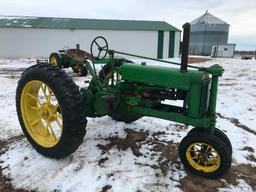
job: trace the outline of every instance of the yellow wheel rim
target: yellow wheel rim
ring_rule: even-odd
[[[206,173],[210,173],[216,171],[220,166],[221,159],[218,153],[213,147],[208,144],[204,143],[193,143],[187,148],[186,153],[186,157],[189,163],[192,167],[198,171],[201,171]]]
[[[50,64],[58,66],[57,65],[57,60],[53,55],[50,59]]]
[[[52,90],[48,86],[42,82],[37,80],[32,80],[26,84],[22,91],[21,96],[21,102],[20,104],[22,117],[25,125],[25,127],[28,133],[36,143],[46,148],[54,147],[58,142],[61,136],[63,128],[63,123],[61,109],[59,105],[58,101]]]

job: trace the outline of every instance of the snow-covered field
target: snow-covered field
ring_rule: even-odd
[[[225,69],[225,73],[220,80],[217,111],[218,111],[217,127],[224,131],[230,139],[233,145],[233,164],[227,175],[217,180],[210,180],[195,176],[186,172],[180,162],[177,149],[178,144],[181,140],[192,127],[187,127],[176,123],[154,118],[144,117],[130,124],[126,124],[114,121],[110,117],[96,118],[88,118],[87,132],[83,143],[75,153],[63,160],[54,160],[43,157],[34,150],[23,136],[17,118],[15,106],[15,91],[20,74],[25,68],[36,63],[32,59],[10,60],[0,59],[0,80],[1,84],[0,91],[0,145],[1,149],[0,164],[1,168],[0,191],[4,186],[3,181],[10,183],[8,187],[13,189],[20,189],[40,191],[101,192],[133,192],[198,191],[256,191],[256,72],[256,60],[246,61],[238,59],[221,59],[211,60],[199,65],[208,66],[217,63],[222,65]],[[83,86],[85,78],[79,78],[70,71],[66,70],[73,77],[77,84]],[[160,63],[156,65],[165,65]]]

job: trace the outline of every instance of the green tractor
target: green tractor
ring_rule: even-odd
[[[85,51],[80,49],[80,45],[78,44],[77,44],[75,49],[73,49],[59,50],[59,53],[54,52],[50,54],[49,61],[50,64],[56,67],[61,68],[67,68],[71,67],[73,71],[79,75],[80,76],[86,76],[88,73],[88,67],[87,69],[88,64],[92,59],[94,60],[94,64],[103,64],[109,62],[109,59],[105,59],[106,55],[102,58],[104,59],[99,59],[99,57],[92,58],[92,57],[89,53]],[[45,60],[38,60],[37,63],[45,62]],[[108,50],[108,46],[106,43],[106,47]]]
[[[223,73],[223,68],[217,64],[210,67],[188,66],[188,55],[190,24],[186,23],[184,26],[182,54],[181,64],[117,51],[108,49],[107,41],[102,37],[95,38],[91,45],[91,58],[96,59],[103,59],[108,53],[109,61],[97,75],[94,63],[84,62],[85,54],[73,59],[84,63],[92,77],[88,87],[79,88],[67,74],[62,70],[49,64],[37,64],[26,69],[19,81],[16,96],[16,104],[19,121],[25,135],[33,147],[44,156],[57,159],[66,157],[75,151],[81,144],[86,133],[87,117],[101,117],[107,115],[118,121],[130,123],[139,119],[144,116],[155,117],[181,123],[195,127],[182,140],[179,145],[179,154],[181,162],[188,171],[207,178],[217,178],[225,174],[231,166],[232,147],[230,141],[224,133],[215,127],[216,121],[216,103],[218,83],[218,79]],[[169,64],[180,65],[180,68],[148,66],[144,63],[136,64],[124,59],[115,59],[115,54],[130,56],[157,61]],[[183,106],[166,104],[165,100],[182,101]],[[105,42],[102,46],[98,41]],[[188,71],[188,67],[193,68]]]
[[[71,67],[75,73],[76,73],[80,76],[86,76],[88,73],[88,71],[86,63],[88,63],[92,58],[90,54],[85,51],[81,50],[79,44],[77,44],[75,49],[59,50],[59,53],[54,52],[53,54],[52,52],[49,58],[49,63],[54,66],[60,68],[67,68]]]

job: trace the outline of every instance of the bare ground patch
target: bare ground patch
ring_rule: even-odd
[[[226,117],[219,113],[216,113],[218,117],[223,118],[221,119],[225,119],[229,121],[236,126],[243,129],[244,130],[253,134],[256,135],[256,131],[253,130],[247,126],[241,123],[238,119],[229,117]]]
[[[191,64],[196,63],[202,63],[210,60],[212,60],[208,58],[194,57],[189,57],[188,62],[189,63]]]
[[[2,76],[6,78],[14,79],[18,79],[19,78],[21,74],[26,68],[1,68],[0,71],[0,76]]]
[[[195,175],[188,175],[185,177],[180,181],[181,185],[181,189],[185,192],[214,192],[218,190],[220,188],[224,188],[228,186],[226,185],[230,185],[237,186],[239,183],[239,179],[243,179],[253,190],[254,191],[256,191],[256,182],[255,178],[256,172],[256,168],[246,164],[247,165],[243,164],[240,165],[232,166],[227,174],[221,178],[215,180],[202,178]]]

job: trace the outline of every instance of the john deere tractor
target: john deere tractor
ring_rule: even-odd
[[[75,49],[59,50],[59,53],[54,52],[53,54],[52,52],[49,58],[49,63],[56,67],[61,68],[67,68],[71,67],[75,73],[76,73],[80,76],[85,76],[88,74],[88,70],[85,63],[88,63],[88,59],[89,60],[92,58],[90,54],[85,51],[81,50],[79,44],[77,44]]]
[[[181,162],[188,171],[207,178],[218,178],[227,172],[231,165],[232,147],[230,141],[223,132],[215,127],[216,119],[216,103],[218,83],[218,79],[223,73],[223,68],[217,64],[210,67],[198,67],[188,65],[188,56],[190,24],[186,23],[184,26],[182,54],[181,63],[176,63],[108,49],[106,38],[98,37],[93,40],[91,46],[91,53],[92,59],[103,59],[108,54],[110,60],[97,75],[94,63],[84,62],[85,55],[81,54],[76,60],[84,63],[92,77],[88,87],[79,88],[67,74],[61,69],[54,67],[50,64],[37,64],[26,69],[19,80],[16,95],[16,102],[17,112],[21,127],[28,140],[35,149],[44,156],[57,159],[66,157],[75,151],[83,141],[83,137],[86,133],[87,117],[101,117],[107,115],[116,121],[131,123],[145,116],[155,117],[193,126],[195,127],[183,138],[179,145],[179,154]],[[180,68],[150,66],[144,63],[139,64],[123,59],[115,59],[116,54],[136,57],[180,66]],[[183,105],[166,104],[165,100],[182,101]]]

